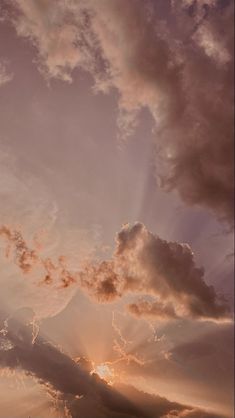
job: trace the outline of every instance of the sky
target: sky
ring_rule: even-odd
[[[233,114],[234,12],[231,0],[0,0],[0,287],[0,418],[232,418],[234,406],[233,349],[234,345],[233,300],[234,247],[233,238],[234,215]]]

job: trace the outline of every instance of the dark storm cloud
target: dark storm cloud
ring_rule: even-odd
[[[30,375],[36,378],[39,382],[45,386],[53,398],[54,395],[61,404],[62,412],[73,418],[77,418],[81,416],[85,418],[130,418],[144,417],[149,418],[159,418],[175,416],[192,416],[187,414],[193,412],[195,417],[211,417],[211,415],[201,410],[181,405],[175,402],[170,402],[166,399],[158,396],[150,395],[123,384],[111,387],[94,374],[89,374],[86,363],[84,368],[83,365],[84,361],[80,363],[74,361],[40,336],[34,341],[32,339],[32,329],[28,320],[32,315],[28,312],[24,312],[24,314],[20,315],[22,322],[18,322],[18,316],[9,318],[5,324],[5,328],[1,333],[1,342],[10,342],[12,346],[5,344],[1,344],[0,357],[0,364],[2,368],[7,367],[11,369],[22,369]],[[24,320],[25,324],[21,324]]]
[[[129,135],[136,126],[138,112],[145,107],[149,110],[155,124],[157,153],[156,158],[157,175],[164,190],[177,190],[183,201],[190,205],[198,205],[210,209],[220,218],[232,223],[234,210],[233,201],[234,188],[233,161],[233,1],[224,2],[218,0],[174,1],[158,2],[135,0],[91,0],[46,2],[42,0],[35,2],[31,0],[18,0],[10,3],[12,7],[12,22],[19,36],[27,37],[34,45],[38,52],[38,66],[47,78],[53,77],[71,81],[74,68],[83,68],[93,76],[96,90],[106,92],[113,88],[118,91],[120,112],[118,123],[123,135]]]

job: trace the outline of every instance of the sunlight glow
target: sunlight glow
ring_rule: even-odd
[[[114,370],[111,368],[106,364],[102,364],[95,366],[95,367],[92,371],[92,373],[94,373],[98,374],[100,378],[104,380],[109,384],[113,384],[114,383],[115,373],[114,375]]]

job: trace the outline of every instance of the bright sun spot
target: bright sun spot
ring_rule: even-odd
[[[106,364],[99,364],[101,365],[97,365],[94,369],[93,372],[99,375],[99,377],[107,382],[107,383],[112,384],[114,380],[114,373],[113,369],[112,369]]]

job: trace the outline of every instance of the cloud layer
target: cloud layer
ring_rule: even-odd
[[[41,383],[56,402],[57,406],[65,416],[73,418],[83,417],[88,418],[96,417],[101,418],[142,418],[191,417],[200,418],[204,417],[211,418],[216,416],[201,410],[169,401],[165,398],[144,393],[135,389],[128,385],[118,384],[112,387],[102,380],[95,374],[90,373],[87,361],[84,368],[82,362],[76,362],[38,335],[36,339],[33,339],[32,328],[30,320],[31,315],[29,311],[18,312],[17,317],[12,317],[5,321],[5,326],[2,330],[0,336],[1,347],[0,352],[0,364],[2,368],[17,369],[22,369]]]
[[[184,202],[190,205],[198,205],[210,209],[220,218],[233,221],[233,19],[233,2],[208,1],[161,1],[157,2],[134,0],[120,1],[96,0],[64,1],[50,2],[26,0],[18,0],[8,7],[8,15],[18,34],[30,40],[36,48],[38,55],[37,59],[39,68],[47,78],[57,78],[72,82],[73,70],[79,68],[90,73],[94,80],[94,89],[105,92],[115,88],[119,96],[119,126],[124,136],[130,134],[136,126],[136,117],[141,109],[147,108],[152,115],[155,128],[156,144],[156,170],[161,185],[167,190],[177,190]]]
[[[34,277],[37,268],[40,272],[40,286],[55,286],[62,291],[71,286],[78,286],[99,302],[111,302],[128,294],[143,295],[141,299],[129,305],[129,312],[138,317],[152,317],[159,320],[183,318],[218,321],[224,321],[229,320],[229,311],[226,302],[217,296],[214,288],[206,284],[204,277],[204,269],[196,267],[192,251],[188,245],[175,242],[168,242],[149,232],[143,224],[137,223],[132,226],[126,224],[118,234],[116,240],[116,248],[112,258],[106,261],[85,263],[79,271],[71,271],[66,263],[66,257],[60,256],[57,261],[47,258],[43,258],[38,250],[29,248],[21,233],[3,225],[0,229],[0,236],[4,237],[8,243],[6,257],[12,251],[14,262],[24,274]]]
[[[74,231],[90,203],[95,201],[91,218],[106,220],[108,237],[117,220],[111,226],[107,220],[115,217],[109,206],[103,210],[114,194],[123,196],[121,182],[110,181],[110,191],[103,193],[103,173],[107,173],[117,154],[102,148],[106,141],[91,141],[114,134],[112,115],[102,107],[108,125],[100,120],[107,129],[93,132],[79,158],[83,164],[83,156],[92,155],[88,170],[76,171],[65,162],[71,160],[70,148],[74,156],[74,166],[78,165],[76,146],[86,135],[78,120],[68,117],[59,137],[56,115],[85,108],[84,119],[95,122],[99,117],[94,106],[103,104],[101,94],[110,94],[107,103],[117,100],[117,128],[121,140],[137,132],[138,122],[152,124],[155,152],[153,156],[156,181],[165,191],[176,191],[187,205],[195,205],[211,210],[217,218],[232,223],[234,214],[233,131],[233,0],[36,0],[3,0],[0,7],[7,35],[3,51],[11,51],[18,74],[13,83],[4,86],[13,77],[8,71],[8,61],[0,60],[0,84],[9,96],[5,114],[7,145],[25,158],[17,164],[4,160],[0,182],[4,202],[0,230],[1,294],[0,299],[1,311],[10,314],[19,307],[30,306],[35,310],[26,309],[4,320],[0,335],[0,368],[23,371],[41,384],[62,416],[77,418],[176,418],[215,418],[216,414],[183,404],[183,399],[190,399],[189,404],[214,406],[217,411],[230,411],[232,380],[231,365],[232,331],[220,323],[233,321],[226,302],[208,283],[206,273],[196,263],[192,250],[187,244],[167,241],[151,232],[142,224],[125,225],[117,235],[113,255],[106,259],[95,258],[97,245],[85,250],[87,240]],[[43,324],[50,335],[72,351],[83,350],[90,357],[105,359],[121,377],[123,369],[134,382],[141,376],[140,387],[153,388],[158,393],[172,393],[182,404],[148,394],[120,382],[110,386],[91,370],[92,358],[74,360],[43,337],[35,320],[55,315],[66,307],[64,313],[54,320],[48,319]],[[138,180],[137,196],[144,206],[133,211],[139,216],[151,224],[153,210],[146,211],[151,185],[146,183],[153,171],[138,179],[133,174],[142,171],[136,162],[145,145],[145,137],[140,148],[131,147],[124,159],[118,159],[114,172],[117,178],[131,178],[126,191]],[[93,79],[93,92],[98,94],[91,113],[90,101],[84,102],[84,96],[77,102],[69,87],[62,83],[77,81],[86,71],[84,92]],[[22,88],[28,85],[28,76],[35,93],[31,107],[29,130],[17,110],[22,101]],[[53,175],[44,177],[47,185],[53,177],[47,201],[47,191],[41,192],[39,179],[35,180],[23,163],[27,160],[30,166],[37,161],[47,170]],[[215,283],[222,268],[222,256],[217,249],[216,262],[211,268],[209,281]],[[40,241],[40,227],[50,223],[53,229],[46,249]],[[48,154],[48,137],[55,132],[50,148],[53,154],[55,141],[64,144],[54,161]],[[79,296],[66,306],[78,289],[93,301],[105,304],[119,302],[103,309]],[[108,316],[117,306],[126,309],[118,324]],[[91,198],[93,187],[86,189],[93,181],[94,173],[100,173],[97,195]],[[73,178],[84,178],[85,189],[70,186],[70,174]],[[45,147],[36,147],[34,133],[45,133]],[[194,234],[197,226],[183,226],[182,236]],[[127,170],[133,148],[136,171]],[[108,171],[97,170],[102,152]],[[43,77],[56,95],[43,91]],[[70,221],[65,223],[66,205],[72,208]],[[85,193],[83,210],[77,210],[77,203]],[[51,201],[52,194],[64,204],[58,206]],[[129,201],[135,202],[131,195],[118,219],[125,213]],[[60,208],[62,223],[54,221]],[[93,329],[100,326],[99,341]],[[19,146],[20,135],[28,139]],[[56,181],[58,193],[52,189]],[[212,257],[213,248],[206,252]],[[135,321],[137,317],[148,321]],[[58,106],[53,106],[58,97]]]

